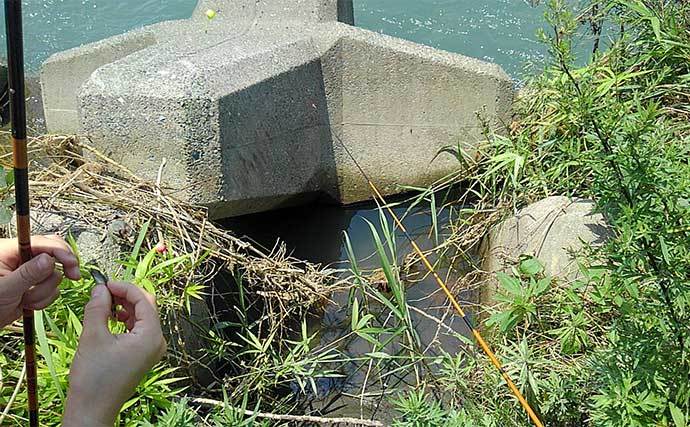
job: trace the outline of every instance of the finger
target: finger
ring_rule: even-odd
[[[46,254],[41,254],[22,265],[2,279],[2,286],[0,286],[0,296],[4,298],[15,296],[16,297],[21,296],[30,288],[46,280],[53,274],[55,266],[55,262],[53,258]]]
[[[120,306],[126,311],[129,313],[133,313],[135,312],[134,305],[131,303],[122,298],[118,297],[113,297],[113,304],[116,305]]]
[[[12,323],[22,317],[23,311],[21,307],[16,307],[16,308],[0,316],[0,325],[3,325],[3,327]]]
[[[128,311],[124,309],[121,309],[117,311],[116,316],[117,320],[121,322],[126,322],[130,317],[129,313]]]
[[[84,310],[84,321],[83,330],[85,334],[88,333],[98,335],[109,335],[108,320],[111,316],[112,302],[111,294],[105,285],[98,285],[93,288],[90,300]]]
[[[138,331],[145,332],[153,330],[160,329],[160,323],[154,297],[140,288],[130,283],[118,282],[109,282],[108,287],[113,296],[124,299],[125,303],[130,303],[133,307],[133,311],[129,311],[130,317],[134,317],[135,321],[131,331],[135,333]]]
[[[44,309],[52,304],[59,297],[60,293],[60,288],[54,288],[52,294],[51,294],[40,300],[29,304],[25,304],[23,307],[32,310],[40,310]]]
[[[80,279],[80,273],[78,260],[67,243],[60,237],[56,235],[50,236],[37,236],[32,238],[32,252],[34,256],[44,253],[53,257],[62,265],[66,276],[74,281]]]
[[[52,274],[45,280],[29,289],[24,295],[21,302],[26,306],[34,304],[45,299],[54,294],[54,293],[62,279],[62,274],[54,270],[53,270]]]
[[[130,315],[129,311],[125,309],[122,309],[117,312],[117,320],[124,323],[128,331],[130,331],[134,328],[135,322],[135,317]]]

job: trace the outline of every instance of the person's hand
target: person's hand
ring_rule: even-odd
[[[21,317],[23,309],[39,310],[45,308],[57,299],[59,292],[58,286],[62,279],[62,274],[56,270],[56,261],[62,264],[64,273],[69,279],[78,280],[80,275],[78,260],[64,240],[58,236],[38,236],[32,238],[32,253],[35,258],[20,266],[20,258],[16,239],[0,239],[0,328],[10,324]]]
[[[135,285],[127,283],[108,283],[107,287],[102,285],[94,287],[90,301],[85,308],[83,329],[76,354],[69,374],[70,385],[63,423],[63,427],[78,426],[113,426],[121,407],[132,395],[143,376],[162,358],[166,348],[154,297]],[[123,307],[117,314],[117,319],[125,323],[128,332],[117,335],[111,334],[108,325],[113,303]]]

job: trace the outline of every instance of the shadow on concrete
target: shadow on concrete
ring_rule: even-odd
[[[264,196],[272,209],[276,209],[275,196],[284,195],[286,199],[276,207],[281,208],[312,201],[324,197],[324,189],[335,192],[338,186],[327,98],[321,60],[315,60],[258,83],[220,100],[220,144],[222,152],[222,170],[225,177],[221,193],[227,195],[229,200],[241,199],[243,194],[255,194],[252,204],[261,204]],[[252,211],[265,210],[260,206],[253,206]],[[330,197],[338,200],[338,194],[331,193]]]

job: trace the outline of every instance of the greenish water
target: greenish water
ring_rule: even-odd
[[[435,47],[497,62],[515,77],[521,77],[524,64],[539,62],[544,50],[536,41],[535,34],[542,21],[543,8],[531,7],[526,0],[355,0],[357,26]],[[165,20],[184,18],[190,16],[196,4],[196,0],[24,0],[27,67],[36,71],[42,62],[53,53],[124,32],[130,29]],[[4,34],[2,45],[4,51]]]

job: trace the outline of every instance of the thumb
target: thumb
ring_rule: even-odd
[[[91,298],[84,310],[84,320],[83,329],[85,333],[101,334],[104,333],[109,334],[108,324],[108,320],[111,315],[112,307],[112,298],[110,293],[105,285],[97,285],[92,289]]]
[[[15,295],[23,295],[29,288],[42,282],[52,275],[55,267],[55,262],[53,258],[46,254],[42,254],[25,263],[4,278],[5,283],[2,290],[4,294]]]

